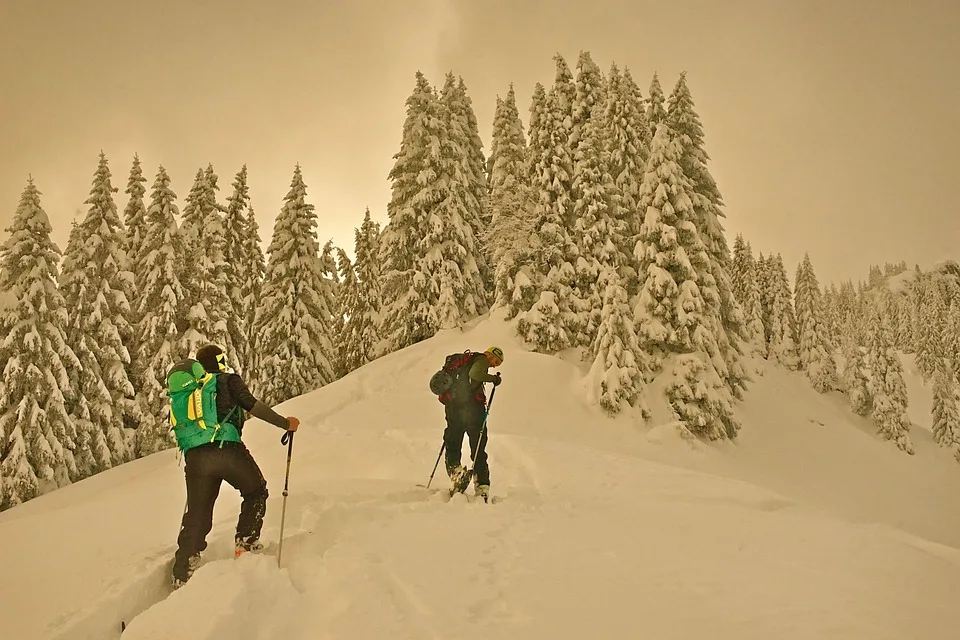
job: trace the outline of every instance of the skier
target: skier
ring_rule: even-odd
[[[483,384],[489,382],[498,387],[501,381],[500,372],[493,376],[487,372],[489,367],[499,367],[503,362],[503,350],[494,346],[481,353],[474,353],[462,366],[469,367],[466,383],[470,392],[462,395],[463,401],[451,401],[445,405],[446,426],[443,437],[445,448],[445,466],[452,483],[452,491],[463,492],[469,484],[470,478],[466,468],[461,464],[461,451],[464,434],[468,435],[471,453],[474,459],[475,493],[487,501],[489,492],[490,478],[486,452],[487,433],[484,428],[486,409],[486,400]]]
[[[177,589],[190,578],[200,559],[200,553],[207,548],[206,537],[212,528],[213,510],[223,480],[240,492],[242,500],[235,536],[235,554],[263,549],[259,540],[268,496],[267,483],[249,450],[238,437],[234,440],[217,439],[184,449],[187,508],[184,514],[172,571],[173,585]],[[300,424],[298,418],[281,416],[253,396],[240,376],[226,371],[227,367],[222,349],[215,345],[207,345],[197,350],[196,359],[206,371],[217,376],[216,410],[218,423],[235,425],[237,434],[242,434],[245,411],[282,429],[295,432]]]

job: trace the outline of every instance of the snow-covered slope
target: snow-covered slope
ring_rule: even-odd
[[[737,411],[744,426],[739,443],[691,447],[666,425],[639,429],[626,418],[608,420],[581,401],[580,370],[565,361],[523,351],[502,322],[488,320],[465,332],[453,331],[390,355],[321,390],[288,402],[280,411],[302,418],[293,455],[281,570],[272,544],[263,555],[232,559],[232,533],[240,498],[227,486],[221,492],[205,562],[185,588],[167,596],[168,572],[184,502],[182,469],[170,451],[122,466],[0,514],[0,558],[5,584],[0,602],[4,638],[120,638],[121,620],[128,624],[122,638],[556,638],[595,637],[722,638],[953,638],[960,619],[960,516],[955,508],[960,466],[931,442],[928,429],[914,429],[917,454],[910,457],[876,438],[868,424],[846,410],[841,396],[820,396],[797,374],[767,368]],[[490,458],[495,505],[459,497],[449,503],[424,488],[439,452],[444,413],[425,385],[445,354],[465,348],[482,349],[496,342],[506,350],[503,378],[490,413]],[[279,532],[286,453],[275,428],[251,421],[245,437],[268,478],[271,493],[263,537],[274,544]],[[447,486],[441,462],[433,486]],[[919,403],[910,415],[918,420],[929,414]]]

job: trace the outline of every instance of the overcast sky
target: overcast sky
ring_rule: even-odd
[[[417,69],[439,86],[447,69],[464,77],[488,151],[495,98],[514,83],[525,128],[534,82],[553,83],[553,54],[560,52],[574,69],[579,51],[588,49],[605,72],[612,61],[629,68],[645,93],[656,70],[667,94],[684,69],[705,128],[710,167],[725,198],[729,242],[741,231],[757,251],[783,253],[791,279],[804,251],[809,251],[821,281],[866,277],[868,264],[904,260],[924,266],[957,255],[960,172],[960,2],[924,0],[739,0],[652,2],[637,0],[406,0],[292,1],[274,0],[52,1],[0,0],[0,223],[6,229],[30,173],[38,185],[58,243],[64,249],[71,219],[81,214],[101,149],[110,159],[120,211],[132,156],[138,152],[150,187],[161,163],[169,170],[181,208],[197,170],[211,162],[220,176],[221,200],[225,200],[236,172],[247,163],[253,203],[266,244],[298,161],[318,213],[321,243],[330,238],[350,250],[365,208],[385,224],[392,156],[398,150],[405,107]]]

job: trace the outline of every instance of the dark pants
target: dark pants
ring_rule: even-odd
[[[185,580],[190,556],[207,549],[206,537],[212,528],[213,510],[222,482],[225,481],[239,491],[243,498],[236,530],[236,538],[251,542],[258,540],[263,523],[268,493],[265,479],[248,449],[241,443],[224,443],[221,449],[220,442],[189,449],[184,455],[187,498],[187,510],[183,517],[174,564],[174,575]]]
[[[481,434],[486,408],[484,403],[479,401],[472,401],[466,404],[460,405],[449,404],[445,406],[446,427],[443,438],[445,445],[445,463],[448,476],[452,476],[453,472],[461,463],[461,452],[464,434],[468,435],[470,445],[471,455],[474,459],[474,467],[477,485],[490,485],[489,468],[487,462],[486,448],[487,434],[486,430]]]

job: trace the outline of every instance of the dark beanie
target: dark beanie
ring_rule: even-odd
[[[209,344],[202,347],[197,351],[196,358],[208,373],[216,373],[220,371],[217,360],[217,356],[223,353],[221,348],[213,344]]]

